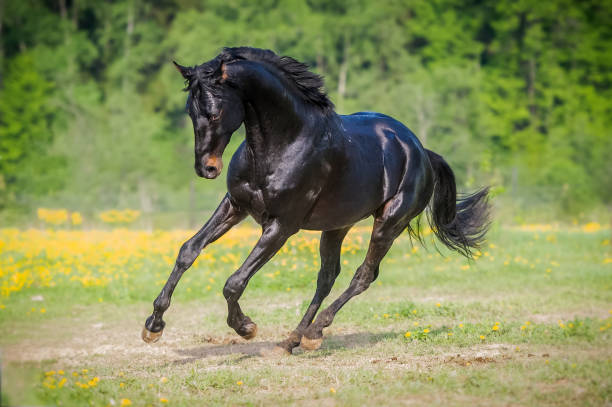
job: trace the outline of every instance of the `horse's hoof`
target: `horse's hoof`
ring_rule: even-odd
[[[154,343],[158,341],[161,337],[163,333],[163,328],[161,331],[157,332],[153,332],[149,331],[145,326],[142,331],[141,336],[144,342],[149,343]]]
[[[244,339],[249,340],[255,337],[257,333],[257,326],[255,323],[251,322],[245,326],[243,330],[244,334],[240,334]]]
[[[323,340],[323,338],[313,339],[308,338],[304,335],[301,340],[300,345],[303,349],[311,351],[312,350],[316,350],[320,348]]]
[[[265,349],[261,351],[261,355],[265,357],[276,357],[289,356],[292,354],[288,350],[281,346],[274,346],[273,348],[269,349]]]

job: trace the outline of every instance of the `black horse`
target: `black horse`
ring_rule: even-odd
[[[290,236],[302,229],[322,231],[320,244],[321,264],[314,297],[299,325],[277,349],[290,353],[298,344],[307,349],[316,349],[322,344],[323,328],[330,326],[336,313],[350,298],[363,292],[378,276],[380,263],[397,237],[405,230],[418,237],[418,228],[410,228],[410,222],[432,202],[429,219],[435,234],[447,246],[467,256],[483,241],[488,225],[487,188],[458,199],[453,171],[440,155],[425,149],[411,131],[395,119],[379,113],[361,112],[346,116],[335,114],[333,105],[324,92],[322,78],[308,70],[307,66],[289,57],[280,57],[270,50],[242,47],[224,49],[222,53],[210,61],[195,67],[176,66],[185,79],[189,93],[186,109],[193,122],[195,137],[195,171],[199,176],[211,179],[219,175],[223,165],[221,156],[233,133],[244,123],[247,135],[230,162],[227,178],[228,192],[208,222],[181,247],[172,273],[154,303],[154,311],[146,321],[142,337],[148,343],[160,339],[165,324],[161,317],[169,306],[171,296],[180,278],[204,248],[250,215],[262,226],[262,234],[254,248],[240,268],[228,278],[223,290],[228,306],[228,324],[245,340],[255,337],[258,326],[241,310],[238,301],[252,276],[276,254]],[[375,218],[368,250],[364,261],[358,268],[348,288],[312,321],[340,271],[341,243],[353,224],[371,215]]]

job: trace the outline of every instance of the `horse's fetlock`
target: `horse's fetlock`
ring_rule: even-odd
[[[164,311],[168,309],[170,304],[170,299],[165,297],[158,297],[154,302],[153,304],[156,311]]]

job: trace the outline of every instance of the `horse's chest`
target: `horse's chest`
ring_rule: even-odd
[[[233,200],[243,209],[247,211],[258,223],[262,223],[262,222],[266,216],[266,205],[264,197],[264,192],[263,190],[247,180],[241,180],[241,181],[228,184],[228,191]]]
[[[309,188],[310,183],[302,178],[294,176],[290,173],[274,172],[261,179],[248,180],[244,179],[239,182],[228,185],[229,192],[233,199],[255,219],[260,224],[264,223],[271,218],[283,218],[288,216],[297,222],[306,215],[320,189],[319,186]]]
[[[232,160],[228,177],[228,190],[232,198],[258,222],[264,224],[268,218],[279,218],[289,222],[300,223],[307,217],[319,193],[330,170],[330,165],[323,151],[310,149],[297,148],[301,146],[292,146],[285,151],[268,157],[268,161],[250,161],[241,150],[239,156]]]

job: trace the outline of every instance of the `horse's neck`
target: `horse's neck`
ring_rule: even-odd
[[[257,153],[263,153],[272,148],[281,148],[292,143],[304,130],[304,126],[310,125],[306,108],[298,96],[294,95],[292,90],[287,89],[285,81],[260,64],[250,61],[242,61],[243,67],[240,84],[243,94],[243,101],[245,109],[245,123],[247,145]]]

